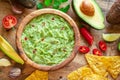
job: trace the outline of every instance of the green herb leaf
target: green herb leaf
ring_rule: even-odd
[[[67,2],[69,0],[60,0],[60,2]]]
[[[53,7],[55,9],[59,9],[59,7],[61,4],[60,0],[54,0]]]
[[[37,7],[36,5],[37,9],[42,9],[43,8],[43,4],[41,3],[37,3]]]
[[[61,11],[65,12],[65,13],[69,10],[70,6],[71,5],[67,5],[66,7],[58,9]]]
[[[44,5],[48,7],[49,6],[52,4],[52,0],[44,0]]]

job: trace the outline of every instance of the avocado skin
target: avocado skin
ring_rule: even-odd
[[[80,11],[80,1],[81,2],[84,0],[72,0],[72,7],[74,12],[76,13],[78,17],[84,21],[84,22],[88,24],[93,28],[98,30],[103,29],[105,28],[104,19],[104,15],[100,7],[95,0],[90,0],[93,5],[94,5],[95,9],[95,14],[94,12],[95,15],[91,17],[86,15]],[[98,15],[96,17],[96,14],[100,14]],[[75,5],[78,4],[79,4],[79,5]]]
[[[12,2],[17,3],[17,4],[22,6],[26,8],[32,8],[36,5],[36,1],[38,0],[9,0]]]
[[[36,4],[36,0],[17,0],[20,4],[27,8],[33,8]]]

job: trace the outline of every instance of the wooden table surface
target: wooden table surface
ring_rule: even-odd
[[[16,30],[19,24],[24,17],[28,14],[34,10],[35,9],[25,9],[24,13],[20,15],[13,14],[11,10],[10,4],[4,0],[0,0],[0,35],[2,35],[13,47],[16,51],[17,51],[15,39],[16,34]],[[32,73],[35,69],[30,66],[26,64],[22,65],[16,63],[10,59],[0,51],[0,58],[4,57],[9,59],[11,61],[12,65],[8,67],[0,67],[0,80],[24,80],[28,75]],[[50,71],[49,74],[49,80],[66,80],[66,76],[71,72],[84,65],[86,65],[86,61],[84,57],[84,54],[80,54],[78,53],[74,60],[70,63],[61,69],[54,71]],[[120,25],[111,25],[109,24],[105,21],[106,28],[102,30],[96,30],[92,28],[89,28],[89,29],[91,33],[94,37],[94,42],[92,46],[89,46],[91,50],[94,48],[98,46],[98,44],[97,46],[98,41],[102,40],[102,33],[120,33]],[[16,27],[15,25],[15,28],[11,30],[7,31],[2,27],[2,22],[1,22],[3,17],[8,14],[12,14],[16,16],[18,20],[18,23]],[[107,43],[108,48],[106,52],[103,54],[107,56],[120,55],[120,52],[117,51],[117,44],[120,40],[118,40],[116,41],[111,43]],[[102,9],[103,13],[104,11],[104,17],[112,5],[115,0],[97,0],[97,1]],[[13,68],[15,67],[17,67],[21,68],[22,72],[22,74],[18,77],[14,79],[9,77],[9,71]],[[72,8],[73,7],[71,7],[67,14],[71,16],[74,19],[78,26],[81,22],[80,18],[75,14]],[[82,36],[80,37],[81,39],[81,44],[79,45],[88,45],[85,40],[84,40]],[[120,80],[120,76],[116,79],[119,80]],[[109,76],[111,80],[113,80],[110,76]],[[69,0],[70,2],[72,1],[70,0]],[[89,51],[91,52],[93,51]]]

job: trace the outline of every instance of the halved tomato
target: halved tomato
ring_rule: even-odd
[[[10,29],[16,25],[17,24],[17,20],[15,16],[11,15],[9,15],[5,16],[2,20],[2,24],[4,28],[8,30],[9,29]]]

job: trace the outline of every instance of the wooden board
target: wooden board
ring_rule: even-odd
[[[2,35],[13,47],[16,51],[17,51],[15,39],[16,39],[16,30],[19,24],[24,17],[31,12],[35,10],[33,9],[25,9],[24,13],[20,15],[13,14],[11,10],[11,7],[9,3],[3,0],[0,0],[0,35]],[[0,80],[24,80],[28,75],[32,73],[35,69],[30,66],[26,64],[22,65],[16,63],[10,59],[0,51],[0,58],[4,57],[9,59],[11,61],[12,65],[8,67],[0,67]],[[84,65],[86,65],[86,61],[84,57],[84,54],[80,54],[78,53],[74,60],[63,68],[55,71],[50,71],[49,74],[49,80],[67,80],[66,77],[69,73]],[[111,25],[106,22],[105,21],[106,28],[102,30],[96,30],[92,28],[89,28],[91,33],[94,37],[94,42],[92,46],[89,46],[91,50],[90,52],[92,52],[92,49],[98,47],[98,41],[102,40],[102,33],[120,33],[120,25]],[[18,20],[18,23],[16,27],[15,25],[15,28],[11,30],[7,31],[2,27],[2,22],[1,22],[3,17],[8,14],[12,14],[16,16]],[[120,52],[117,51],[117,43],[120,41],[118,40],[116,41],[111,43],[107,43],[108,48],[106,52],[105,51],[104,55],[111,56],[116,55],[120,55]],[[114,1],[115,0],[97,0],[97,1],[102,9],[104,13],[105,16],[112,5]],[[21,68],[22,72],[22,74],[18,77],[14,79],[15,78],[10,78],[9,75],[9,71],[13,68],[15,67],[17,67]],[[80,25],[81,21],[79,18],[74,12],[72,8],[73,7],[71,7],[67,14],[71,16],[74,19],[78,26]],[[82,36],[81,37],[81,45],[88,45],[85,40],[84,40]],[[116,79],[119,80],[120,80],[120,76]],[[110,76],[109,76],[111,80],[113,80]],[[70,0],[69,0],[70,2],[72,1]]]

